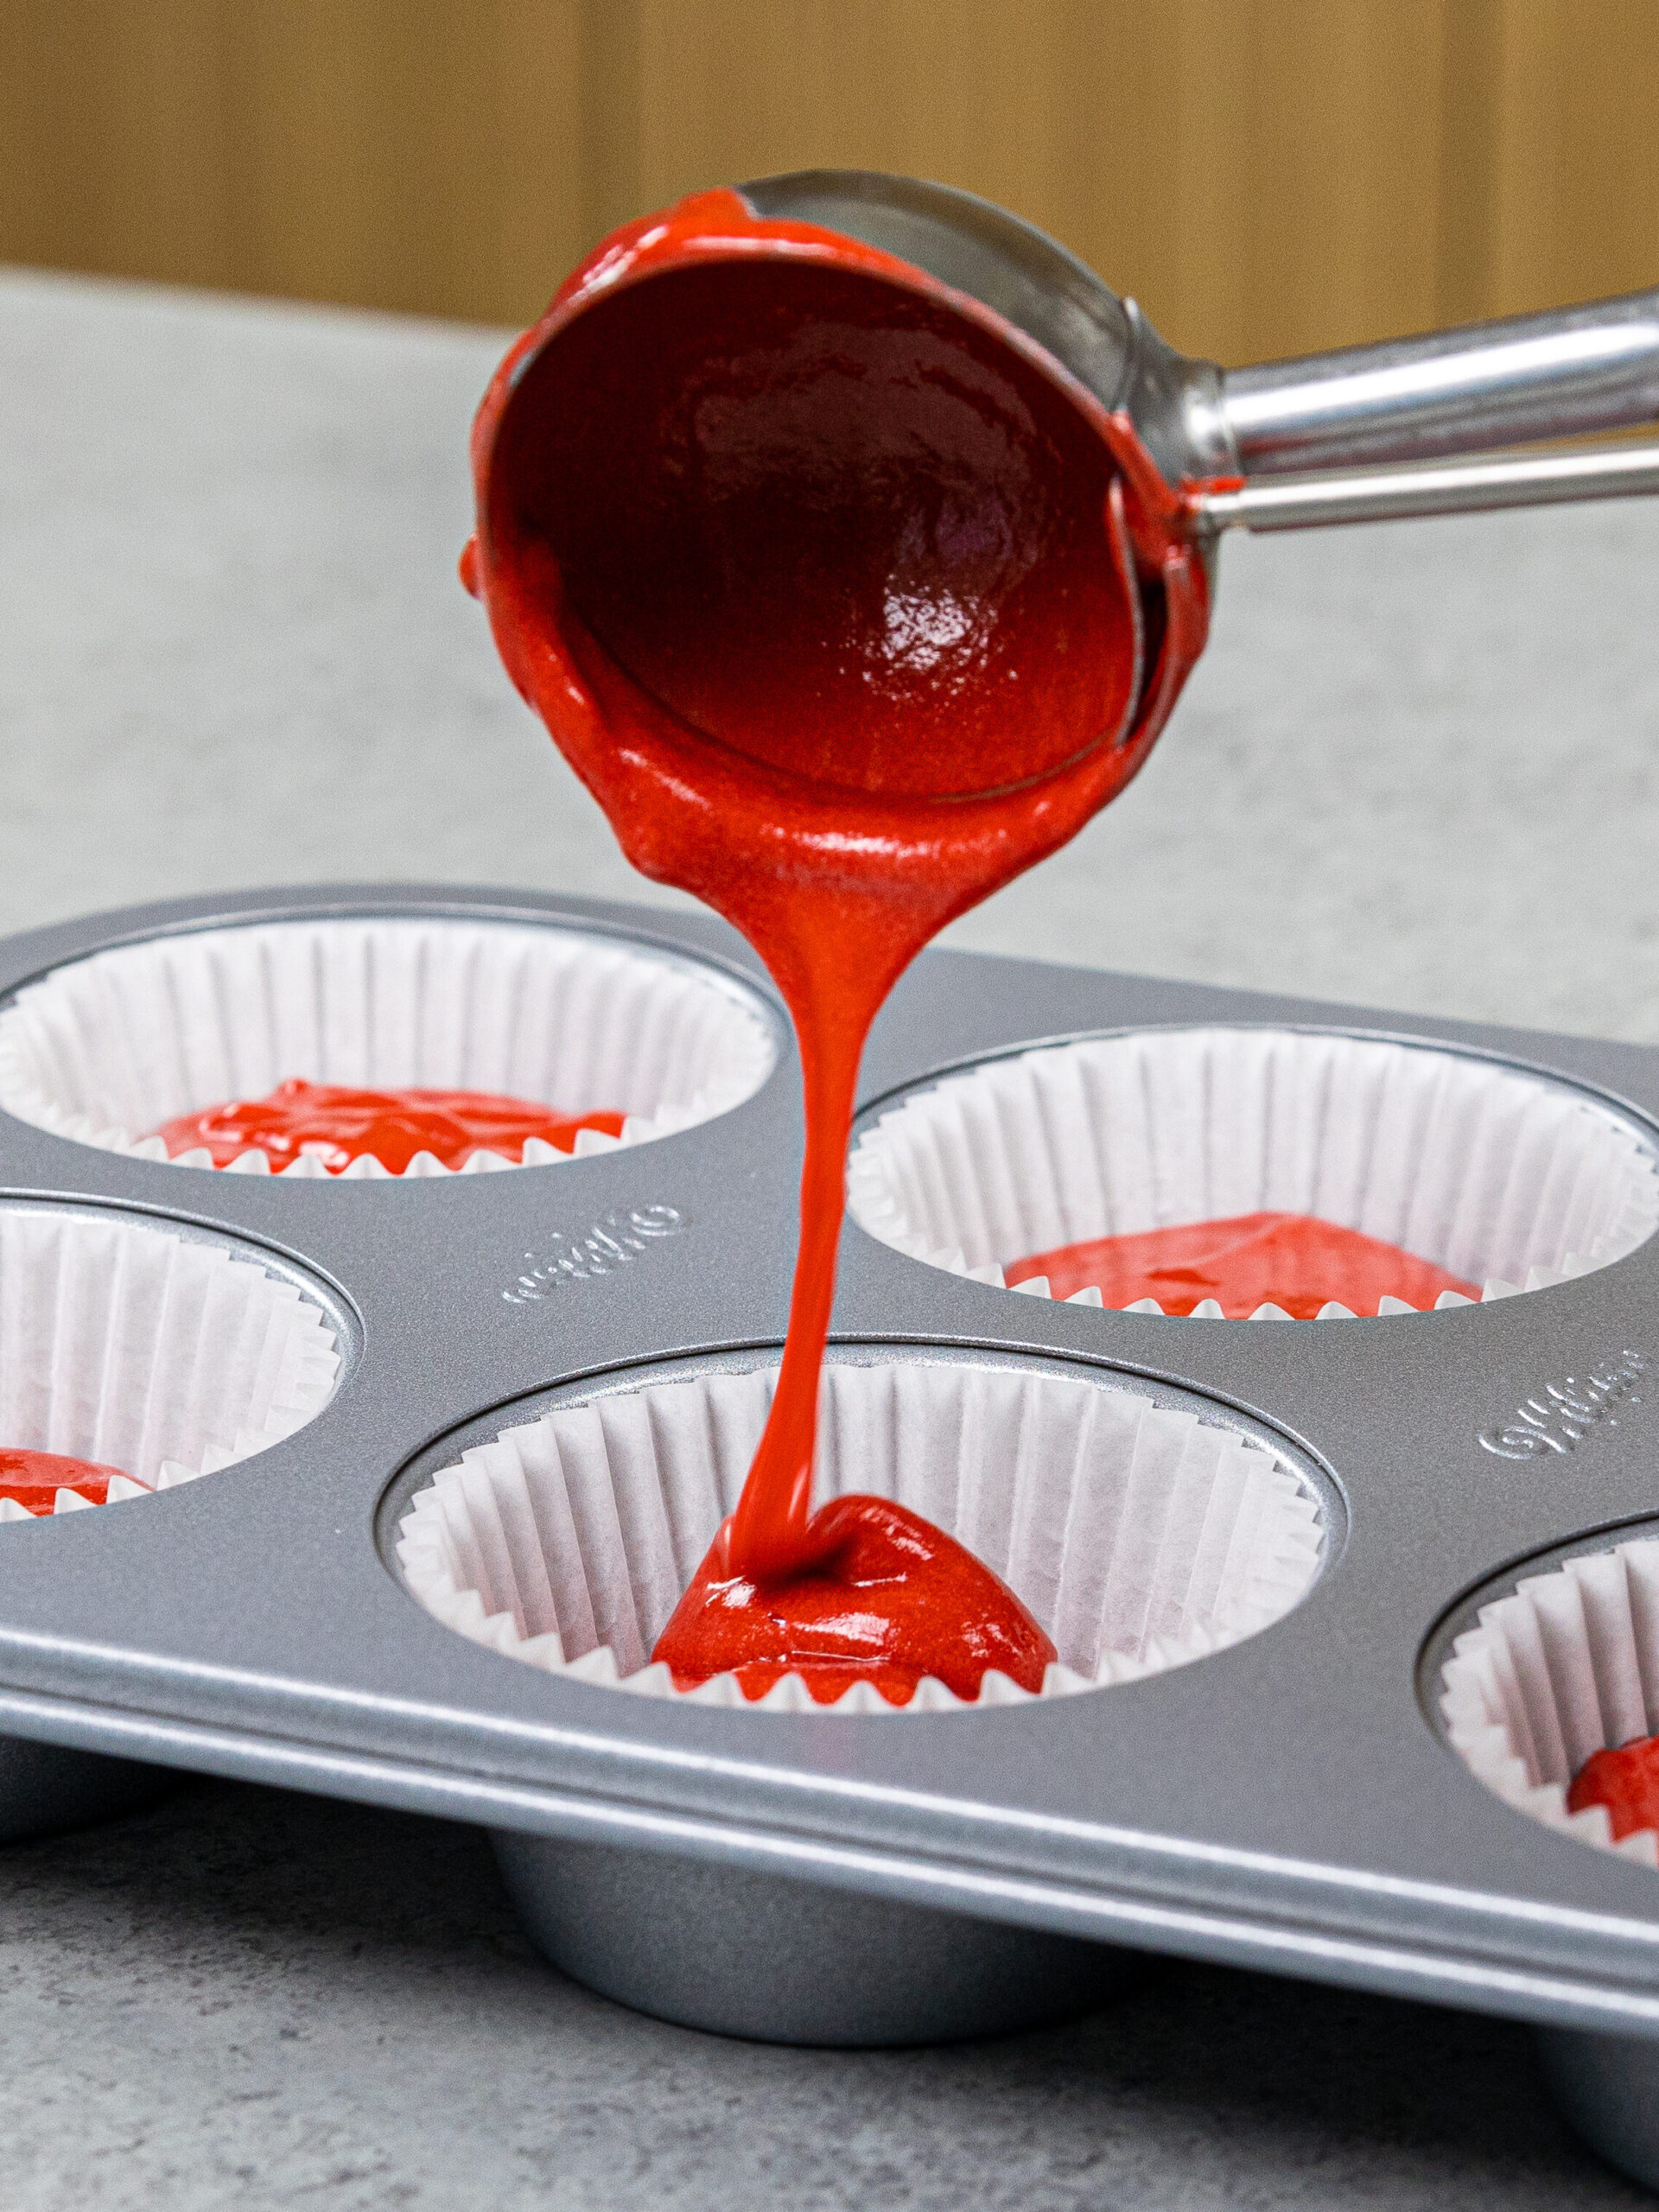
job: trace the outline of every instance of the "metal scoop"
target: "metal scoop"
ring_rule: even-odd
[[[1244,478],[1240,488],[1200,490],[1196,502],[1202,527],[1265,531],[1659,492],[1659,443],[1470,460],[1471,454],[1659,420],[1659,290],[1232,372],[1174,352],[1133,300],[1120,300],[1089,267],[1042,232],[983,199],[948,187],[873,172],[824,169],[782,175],[734,188],[757,216],[808,221],[893,254],[989,307],[1039,344],[1110,409],[1126,410],[1167,480]]]

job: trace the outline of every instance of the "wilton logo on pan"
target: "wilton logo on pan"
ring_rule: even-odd
[[[1645,1371],[1644,1356],[1628,1349],[1588,1371],[1583,1379],[1570,1375],[1525,1400],[1504,1422],[1478,1435],[1483,1449],[1510,1459],[1529,1459],[1549,1452],[1566,1453],[1577,1449],[1599,1423],[1616,1427],[1618,1417],[1609,1409],[1622,1400],[1633,1408],[1642,1402],[1632,1387]]]
[[[524,1253],[525,1269],[500,1294],[507,1302],[525,1303],[545,1298],[562,1282],[578,1281],[613,1273],[650,1250],[654,1243],[683,1232],[690,1224],[690,1217],[671,1205],[656,1203],[608,1211],[583,1233],[554,1232],[544,1248]]]

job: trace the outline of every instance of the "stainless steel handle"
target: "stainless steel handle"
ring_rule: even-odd
[[[1120,299],[1084,262],[1009,212],[950,187],[866,171],[817,170],[760,179],[736,188],[756,214],[808,221],[882,249],[993,308],[1067,369],[1108,409],[1128,410],[1157,466],[1170,484],[1237,474],[1250,478],[1453,457],[1659,420],[1659,290],[1349,350],[1228,371],[1171,349],[1133,301]]]
[[[1490,460],[1255,481],[1234,490],[1199,493],[1192,501],[1199,529],[1207,533],[1239,526],[1257,532],[1659,493],[1659,442],[1504,456]]]
[[[1659,289],[1616,299],[1372,346],[1228,372],[1222,379],[1220,411],[1246,477],[1309,471],[1478,451],[1659,420]]]

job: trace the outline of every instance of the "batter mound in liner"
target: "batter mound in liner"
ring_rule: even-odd
[[[553,1163],[665,1135],[726,1112],[760,1089],[776,1060],[775,1038],[757,1007],[712,970],[573,929],[432,917],[365,918],[264,923],[191,931],[104,951],[49,973],[0,1012],[0,1109],[82,1143],[188,1166],[316,1178],[417,1177]]]
[[[912,1096],[861,1135],[849,1160],[849,1209],[869,1234],[925,1262],[1033,1294],[1203,1318],[1342,1318],[1458,1305],[1548,1287],[1625,1256],[1659,1226],[1655,1148],[1633,1123],[1578,1090],[1470,1054],[1329,1033],[1216,1027],[1133,1033],[993,1060]]]
[[[816,1489],[827,1500],[854,1491],[894,1501],[949,1534],[1007,1583],[1057,1648],[1041,1694],[1098,1688],[1202,1657],[1267,1627],[1294,1606],[1317,1573],[1324,1539],[1319,1503],[1294,1470],[1252,1438],[1129,1391],[1027,1368],[914,1361],[878,1365],[833,1362],[824,1370]],[[408,1588],[448,1626],[519,1660],[645,1694],[677,1695],[668,1669],[649,1656],[736,1500],[766,1418],[776,1370],[709,1374],[560,1406],[467,1452],[414,1496],[398,1526],[397,1554]],[[931,1676],[896,1704],[866,1680],[821,1701],[853,1713],[931,1712],[964,1703]],[[779,1678],[751,1709],[811,1710],[812,1691],[793,1672]],[[744,1707],[744,1687],[727,1672],[684,1694],[701,1702]],[[1028,1694],[994,1669],[979,1682],[978,1702],[1028,1703]]]

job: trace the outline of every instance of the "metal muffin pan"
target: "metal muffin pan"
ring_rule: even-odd
[[[266,1780],[475,1821],[491,1828],[531,1934],[575,1972],[639,2005],[735,2031],[844,2042],[976,2032],[1088,2004],[1133,1971],[1122,1951],[1190,1955],[1534,2020],[1545,2028],[1568,2116],[1626,2169],[1659,2179],[1659,2129],[1632,2097],[1659,2051],[1659,1879],[1510,1812],[1441,1742],[1424,1684],[1440,1630],[1469,1594],[1524,1560],[1659,1510],[1659,1431],[1636,1393],[1571,1451],[1514,1459],[1482,1446],[1531,1395],[1630,1351],[1659,1359],[1659,1241],[1559,1287],[1440,1313],[1310,1324],[1188,1321],[1047,1302],[944,1274],[848,1228],[835,1325],[842,1356],[1033,1357],[1151,1390],[1195,1394],[1313,1472],[1328,1502],[1325,1567],[1299,1608],[1264,1632],[1202,1662],[1091,1694],[918,1718],[753,1714],[638,1697],[512,1662],[427,1617],[398,1584],[390,1542],[400,1499],[468,1440],[628,1370],[775,1353],[793,1255],[799,1132],[796,1060],[788,1048],[761,1091],[720,1119],[645,1145],[513,1174],[332,1184],[209,1173],[100,1152],[0,1116],[0,1195],[115,1205],[264,1249],[336,1303],[351,1343],[335,1397],[302,1433],[232,1469],[147,1500],[0,1531],[0,1727],[33,1745]],[[866,1055],[866,1114],[950,1069],[1033,1044],[1141,1027],[1220,1022],[1301,1026],[1451,1046],[1580,1085],[1650,1131],[1659,1125],[1659,1052],[938,951],[903,979]],[[702,917],[498,892],[359,886],[222,898],[92,918],[0,944],[0,999],[49,968],[106,945],[219,920],[404,912],[541,921],[709,961],[776,1004],[739,941]],[[638,1208],[677,1226],[619,1257],[613,1230]]]

